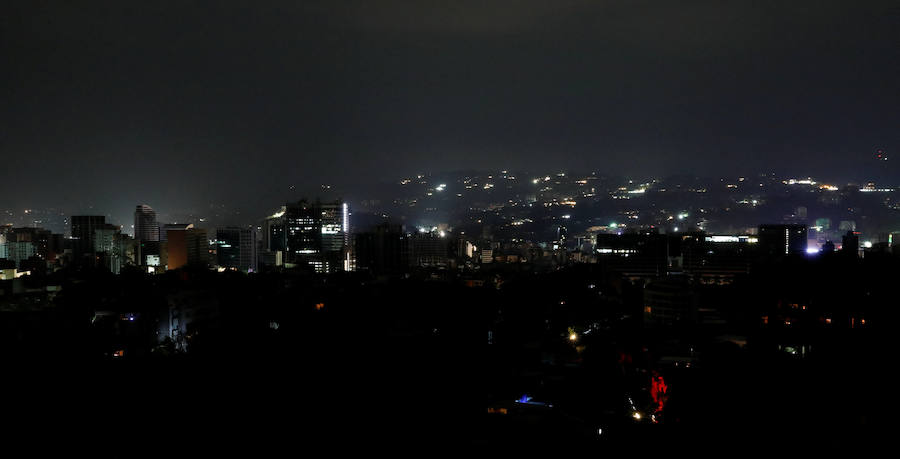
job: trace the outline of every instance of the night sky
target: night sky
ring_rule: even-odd
[[[129,215],[139,202],[161,209],[201,209],[216,202],[261,213],[277,204],[289,185],[307,191],[322,183],[361,184],[392,180],[411,173],[478,168],[507,168],[515,170],[593,170],[616,174],[723,173],[765,171],[863,179],[876,148],[884,148],[900,162],[900,11],[895,0],[875,1],[450,1],[182,2],[3,1],[0,17],[0,188],[3,207],[46,206]]]

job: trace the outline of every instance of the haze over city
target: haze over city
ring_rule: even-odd
[[[788,176],[813,175],[834,181],[894,180],[897,169],[870,161],[878,149],[897,152],[897,8],[891,1],[711,2],[576,1],[454,2],[451,6],[417,2],[267,2],[264,8],[249,8],[242,2],[149,2],[138,5],[115,2],[22,2],[5,5],[0,20],[0,90],[2,94],[0,145],[5,161],[0,182],[6,208],[55,207],[76,213],[98,208],[126,216],[135,201],[183,213],[226,202],[244,213],[259,212],[266,200],[296,186],[310,197],[323,182],[358,189],[410,175],[472,169],[586,172],[642,177],[689,173],[712,176],[774,172]]]

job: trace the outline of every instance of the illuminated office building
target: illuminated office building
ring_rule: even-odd
[[[349,209],[347,204],[341,202],[313,203],[303,200],[298,202],[285,204],[279,212],[266,219],[263,226],[263,245],[266,252],[278,254],[276,264],[288,267],[299,267],[308,266],[320,273],[326,273],[349,270],[351,264],[349,249]]]

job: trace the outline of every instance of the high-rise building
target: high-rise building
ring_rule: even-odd
[[[648,327],[671,327],[690,324],[695,322],[697,314],[697,296],[693,291],[693,286],[687,276],[677,275],[671,275],[651,281],[644,289],[644,324]]]
[[[187,265],[192,266],[200,266],[205,267],[209,265],[209,244],[206,229],[189,229],[184,231],[185,239],[185,257]],[[171,262],[171,251],[170,253],[170,264]]]
[[[853,257],[857,257],[859,253],[859,233],[854,231],[848,231],[842,238],[842,245],[841,252],[845,255]]]
[[[156,212],[149,206],[144,204],[136,207],[134,218],[134,239],[137,241],[148,241],[157,242],[161,239],[159,238],[160,230],[157,221]]]
[[[806,225],[798,224],[768,224],[759,226],[758,235],[759,246],[761,251],[764,255],[775,256],[784,256],[792,254],[802,254],[806,253],[807,245],[807,229]]]
[[[171,229],[167,231],[166,254],[166,269],[171,270],[182,268],[186,266],[191,266],[206,267],[209,263],[209,244],[206,230],[190,227],[186,229]]]
[[[14,262],[16,267],[18,268],[22,267],[22,263],[37,254],[33,243],[24,241],[20,242],[16,241],[8,241],[1,245],[0,246],[0,258],[6,259]]]
[[[106,227],[105,216],[72,216],[70,221],[71,225],[72,251],[73,263],[94,266],[97,264],[97,250],[95,244],[95,231]]]
[[[349,208],[345,202],[313,203],[303,200],[298,202],[286,204],[281,211],[266,219],[264,226],[264,247],[267,253],[282,252],[281,261],[285,267],[302,266],[310,266],[317,272],[324,273],[348,270],[350,265],[349,240]]]
[[[166,269],[176,269],[187,264],[186,255],[185,236],[184,231],[193,228],[193,224],[165,224],[160,226],[160,264]],[[174,254],[174,260],[170,260],[170,256]],[[169,238],[174,236],[175,240],[171,241]]]
[[[217,260],[217,266],[221,268],[236,269],[240,269],[240,235],[241,229],[236,227],[228,227],[226,228],[217,228],[215,241]]]
[[[118,274],[127,261],[127,251],[130,244],[128,236],[121,233],[120,228],[114,225],[108,224],[94,230],[94,244],[98,265],[104,266],[112,273]]]
[[[51,249],[52,233],[48,230],[37,227],[21,227],[17,228],[10,228],[8,231],[8,240],[16,242],[29,242],[33,244],[37,255],[42,259],[47,260],[54,260],[56,255]]]
[[[376,226],[372,231],[355,234],[354,246],[356,257],[356,265],[359,269],[371,272],[375,274],[385,274],[400,273],[406,271],[409,265],[409,242],[406,234],[401,226],[386,223]]]
[[[442,267],[449,265],[449,242],[446,236],[442,237],[434,232],[418,232],[407,237],[409,260],[409,265],[420,267]]]
[[[183,224],[175,223],[171,224],[159,224],[159,242],[166,242],[168,238],[168,231],[173,230],[177,231],[182,230],[193,228],[193,224]]]
[[[156,213],[149,205],[137,205],[134,216],[134,234],[136,257],[136,261],[139,266],[159,266],[160,262],[159,227],[157,222]]]
[[[664,276],[667,272],[681,268],[670,266],[671,256],[679,251],[669,246],[671,242],[679,240],[679,238],[653,232],[644,233],[632,232],[622,234],[597,233],[595,237],[595,250],[599,262],[605,269],[622,273],[622,275],[633,280],[638,279],[648,280]]]
[[[216,229],[216,254],[217,264],[219,268],[235,269],[247,272],[253,272],[257,271],[257,242],[256,244],[257,234],[255,228],[224,227]]]
[[[286,206],[283,206],[280,211],[268,217],[263,221],[262,228],[263,233],[261,236],[263,250],[266,252],[283,252],[285,248],[285,220]]]
[[[187,255],[186,230],[168,230],[166,238],[166,265],[168,270],[172,270],[180,268],[187,265]]]
[[[257,228],[253,227],[242,228],[240,234],[240,269],[249,272],[258,272],[258,241],[259,237]]]

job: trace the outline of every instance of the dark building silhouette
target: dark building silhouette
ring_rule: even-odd
[[[409,249],[408,248],[410,266],[427,267],[443,267],[448,265],[451,247],[448,238],[434,232],[423,233],[419,232],[411,235],[408,239]]]
[[[407,236],[401,225],[394,225],[386,223],[374,227],[372,231],[355,234],[354,249],[357,269],[371,272],[375,274],[390,274],[404,272],[409,266],[409,246]]]
[[[842,247],[841,251],[844,255],[853,257],[857,257],[859,252],[859,232],[849,231],[842,237]]]
[[[187,265],[187,230],[168,230],[166,233],[166,265],[168,270],[178,269]]]
[[[185,231],[193,228],[193,224],[166,224],[160,226],[160,241],[161,263],[167,270],[177,269],[187,264],[186,237]]]
[[[257,270],[256,263],[257,254],[256,235],[256,230],[251,228],[229,227],[225,227],[216,229],[216,255],[217,265],[221,268],[236,269],[248,272],[252,272]]]
[[[174,223],[172,224],[166,224],[160,225],[159,236],[159,242],[166,242],[168,239],[168,231],[182,231],[188,229],[193,228],[193,224],[184,224]]]
[[[232,227],[226,228],[216,228],[216,247],[217,265],[222,268],[228,268],[239,269],[240,265],[240,228]]]
[[[681,269],[699,283],[704,285],[715,284],[730,284],[738,277],[749,273],[758,253],[758,237],[746,235],[708,235],[704,233],[688,233],[680,237],[679,250],[677,254],[680,260]],[[670,260],[674,254],[670,253]]]
[[[128,262],[127,255],[131,240],[128,236],[121,233],[120,227],[110,224],[106,224],[101,227],[94,230],[94,244],[98,266],[103,266],[111,272],[118,274],[123,266]]]
[[[97,252],[95,244],[95,231],[106,227],[105,216],[72,216],[70,221],[72,248],[72,262],[77,265],[82,265],[95,266],[97,262]]]
[[[258,272],[259,247],[259,236],[257,228],[251,227],[246,228],[242,228],[240,232],[240,269],[249,272]]]
[[[621,273],[625,276],[633,279],[640,278],[652,278],[665,275],[668,268],[669,241],[666,235],[653,233],[649,234],[628,233],[624,234],[597,234],[595,245],[598,262],[604,269]]]
[[[28,242],[32,244],[36,255],[45,260],[51,261],[55,259],[57,254],[54,250],[53,243],[53,239],[51,231],[42,228],[30,227],[22,227],[18,228],[11,228],[7,235],[8,242]]]
[[[157,266],[161,263],[160,258],[161,252],[160,247],[159,226],[157,222],[156,213],[150,206],[144,204],[136,207],[134,218],[134,229],[135,253],[136,263],[140,266]]]
[[[644,288],[644,324],[649,327],[666,327],[688,325],[696,323],[697,308],[695,303],[696,296],[693,291],[692,284],[687,276],[675,275],[661,278],[651,282]]]
[[[210,259],[209,248],[209,243],[206,229],[189,229],[184,231],[185,241],[185,258],[188,266],[192,266],[205,267],[209,266]]]
[[[156,212],[149,206],[144,204],[136,207],[134,218],[134,239],[137,241],[149,241],[158,242],[160,239],[160,232],[156,216]]]
[[[798,224],[765,224],[758,227],[758,237],[760,250],[763,255],[772,256],[785,256],[793,254],[805,254],[807,246],[807,229],[806,225]]]

